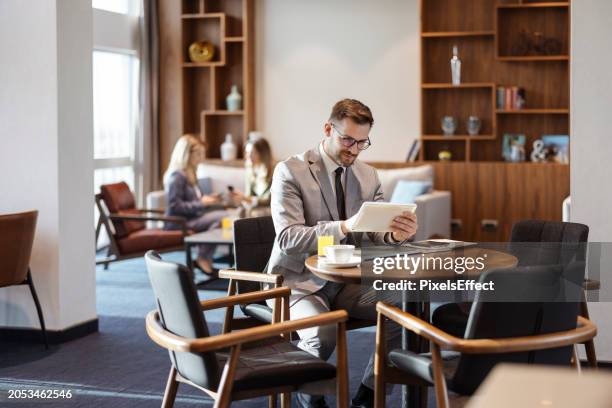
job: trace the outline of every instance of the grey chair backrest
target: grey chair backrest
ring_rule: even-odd
[[[239,219],[234,222],[234,242],[235,264],[237,270],[242,270],[254,272],[265,272],[273,247],[276,234],[271,216],[259,217]],[[243,293],[261,290],[259,283],[252,282],[238,281],[238,293]]]
[[[208,337],[209,333],[203,313],[201,309],[191,270],[182,265],[165,261],[154,251],[150,251],[145,254],[145,260],[152,288],[154,292],[162,326],[176,335],[188,338],[197,338]],[[220,368],[215,353],[194,353],[169,351],[171,360],[180,375],[196,384],[209,389],[216,389],[220,378]]]
[[[575,329],[579,312],[580,284],[584,276],[584,262],[579,262],[569,266],[553,265],[509,268],[489,271],[481,275],[480,282],[494,282],[495,292],[482,291],[477,294],[469,316],[465,337],[469,339],[488,338],[506,338],[536,335]],[[462,354],[452,381],[452,389],[463,394],[471,395],[495,365],[501,362],[532,364],[565,365],[569,364],[572,350],[570,346],[554,349],[515,353],[497,354]]]
[[[519,265],[567,264],[573,261],[584,261],[586,254],[586,243],[588,239],[589,227],[583,224],[553,221],[531,220],[522,220],[513,225],[510,238],[511,248],[513,242],[515,251],[520,252],[522,249],[525,256],[519,256]],[[541,243],[530,247],[528,245],[521,245],[521,243]]]

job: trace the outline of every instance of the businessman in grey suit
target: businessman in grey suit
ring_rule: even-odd
[[[298,319],[312,316],[336,309],[346,309],[351,317],[376,320],[375,303],[386,295],[358,285],[327,282],[317,277],[305,268],[304,260],[317,251],[318,235],[333,235],[335,243],[353,243],[358,247],[365,238],[364,234],[351,232],[355,217],[364,201],[383,201],[381,184],[375,169],[357,159],[359,153],[372,145],[368,135],[374,122],[370,109],[360,101],[345,98],[335,104],[330,115],[323,128],[324,138],[316,148],[290,158],[276,165],[271,188],[271,210],[277,234],[267,272],[283,275],[285,284],[292,289],[290,318]],[[331,355],[335,347],[335,329],[331,326],[306,329],[298,332],[301,348],[325,360]],[[378,245],[399,245],[412,237],[417,229],[417,221],[414,213],[406,212],[396,218],[390,226],[391,233],[366,233],[369,240]],[[373,407],[373,359],[372,355],[358,392],[352,402],[353,407]],[[324,397],[298,394],[298,400],[304,407],[327,407]],[[388,324],[392,328],[388,334],[389,342],[399,345],[400,330]]]

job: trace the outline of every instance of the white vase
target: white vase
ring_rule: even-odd
[[[242,97],[240,93],[238,92],[238,88],[235,84],[231,87],[231,91],[230,93],[226,98],[227,110],[231,112],[237,111],[241,110],[242,101]]]
[[[237,147],[233,140],[232,134],[228,133],[225,138],[225,142],[221,146],[221,159],[224,161],[229,161],[237,159]]]

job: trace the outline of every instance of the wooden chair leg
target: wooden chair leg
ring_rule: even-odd
[[[277,402],[277,395],[275,394],[269,396],[269,405],[268,403],[269,408],[276,408]]]
[[[234,311],[234,306],[228,306],[226,309],[224,321],[222,329],[222,333],[228,333],[232,331],[232,326]],[[236,291],[237,282],[232,279],[229,280],[227,296],[231,296],[235,295]]]
[[[30,269],[28,269],[26,280],[32,295],[34,301],[38,316],[45,346],[46,349],[49,349],[48,337],[47,336],[43,313],[33,282]]]
[[[572,354],[571,365],[577,369],[578,374],[581,374],[581,364],[579,358],[576,344],[575,343],[572,347]]]
[[[595,349],[594,342],[592,339],[587,341],[584,344],[588,362],[590,367],[593,368],[597,368],[598,364],[597,363],[597,359]]]
[[[176,380],[176,369],[172,364],[170,371],[162,403],[162,408],[172,408],[174,404],[179,384]]]
[[[349,407],[349,401],[348,366],[348,356],[346,338],[346,326],[345,321],[337,324],[337,343],[336,347],[337,363],[336,362],[337,370],[337,385],[336,389],[337,397],[337,407]]]
[[[597,368],[597,359],[595,349],[594,342],[592,339],[582,343],[584,344],[588,362],[590,367]],[[586,299],[586,294],[584,290],[583,292],[582,300],[580,306],[580,313],[583,318],[589,319],[588,305]]]
[[[384,378],[384,370],[386,362],[386,350],[385,327],[384,316],[379,313],[377,320],[376,340],[375,351],[375,362],[374,366],[375,380],[375,397],[374,408],[384,408],[386,402],[385,400],[386,390]]]
[[[446,385],[446,381],[443,374],[443,361],[441,355],[439,346],[434,343],[431,343],[433,373],[435,390],[436,396],[437,408],[449,408],[449,403],[447,390]]]
[[[291,408],[291,393],[283,393],[285,394],[281,394],[281,408]]]
[[[241,349],[241,345],[236,345],[231,348],[230,355],[224,367],[221,377],[218,389],[218,399],[215,401],[214,408],[226,408],[230,406],[232,398],[232,390],[235,372],[238,361],[238,359]]]

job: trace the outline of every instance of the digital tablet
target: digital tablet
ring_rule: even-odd
[[[408,204],[400,204],[384,202],[364,202],[359,211],[355,222],[351,230],[357,232],[391,232],[390,226],[394,218],[398,216],[405,211],[415,212],[417,205],[412,203]]]

